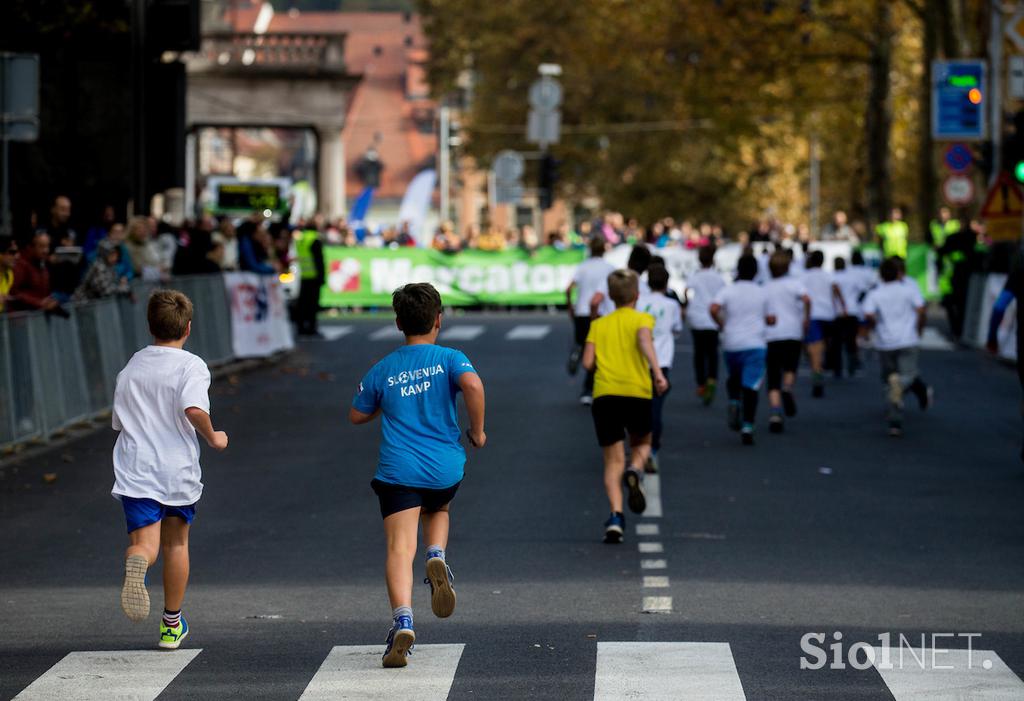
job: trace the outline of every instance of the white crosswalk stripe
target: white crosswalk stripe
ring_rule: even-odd
[[[383,327],[370,334],[369,339],[376,341],[392,341],[404,338],[403,333],[394,325]]]
[[[336,646],[331,651],[300,697],[300,701],[310,701],[342,699],[359,699],[363,701],[382,701],[394,699],[415,699],[419,701],[444,701],[448,696],[464,647],[461,643],[460,644],[416,645],[408,667],[401,669],[384,669],[381,664],[383,646]]]
[[[546,337],[551,331],[551,326],[547,324],[539,325],[517,325],[506,334],[505,338],[508,340],[540,340]]]
[[[745,697],[729,644],[725,643],[654,643],[598,642],[594,701],[620,701],[624,699],[642,699],[646,701],[744,701]]]
[[[926,327],[923,330],[920,340],[920,347],[924,350],[932,350],[949,351],[955,348],[954,344],[938,330],[932,327]]]
[[[874,665],[896,701],[960,701],[966,699],[973,701],[1018,701],[1024,698],[1024,683],[1001,659],[993,650],[935,650],[916,648],[893,648],[875,647]]]
[[[157,650],[129,651],[71,652],[15,697],[15,701],[51,701],[55,699],[74,699],[78,701],[112,701],[119,700],[148,701],[156,698],[201,651],[201,648],[170,652]]]
[[[319,330],[324,339],[328,341],[335,341],[353,332],[355,327],[351,326],[322,326]]]
[[[481,325],[458,325],[442,329],[440,339],[444,341],[467,341],[474,340],[485,332],[485,327]]]

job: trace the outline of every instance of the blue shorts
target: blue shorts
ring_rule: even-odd
[[[810,319],[805,339],[805,343],[813,343],[825,340],[827,333],[827,328],[832,322],[820,319]]]
[[[196,504],[184,506],[170,506],[164,505],[152,499],[120,496],[126,519],[128,533],[161,521],[168,517],[175,517],[184,520],[187,524],[191,524],[195,516],[196,510]]]
[[[742,387],[758,391],[765,377],[767,348],[757,348],[739,351],[726,351],[724,355],[729,374],[740,377]]]

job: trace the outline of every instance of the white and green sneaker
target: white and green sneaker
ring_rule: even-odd
[[[168,626],[161,619],[160,630],[160,636],[159,647],[163,649],[177,649],[187,636],[189,632],[189,627],[186,619],[182,616],[179,621],[178,625],[174,627]]]

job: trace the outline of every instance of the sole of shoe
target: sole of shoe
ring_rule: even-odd
[[[144,621],[148,616],[150,611],[150,598],[145,585],[145,578],[148,567],[148,561],[143,557],[136,554],[126,559],[125,566],[125,577],[121,594],[121,603],[122,609],[127,617],[134,622]]]
[[[754,445],[754,437],[752,433],[741,433],[741,441],[742,445],[749,446]]]
[[[166,642],[161,640],[158,644],[158,647],[162,649],[173,650],[178,649],[182,643],[187,637],[189,632],[187,629],[176,641],[172,642]]]
[[[824,398],[824,386],[813,386],[811,397],[816,398]]]
[[[783,402],[784,412],[787,417],[794,417],[797,413],[797,408],[795,400],[791,392],[784,392],[782,396]]]
[[[639,475],[633,470],[627,470],[624,476],[624,481],[629,493],[627,499],[628,505],[631,511],[636,514],[642,514],[646,508],[646,498],[643,491]]]
[[[772,433],[779,434],[783,433],[784,429],[784,425],[783,421],[779,420],[780,421],[769,421],[769,431]]]
[[[615,527],[606,528],[604,539],[604,544],[621,544],[624,538],[624,534],[621,528]]]
[[[446,618],[452,615],[456,606],[456,594],[449,580],[445,561],[439,557],[428,559],[426,566],[426,574],[431,583],[432,591],[431,604],[434,615],[440,618]]]
[[[407,666],[407,661],[408,653],[415,641],[415,633],[409,629],[396,631],[391,649],[383,658],[382,663],[384,668],[401,668]]]

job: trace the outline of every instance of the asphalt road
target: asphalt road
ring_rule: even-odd
[[[337,698],[590,700],[597,698],[907,699],[907,689],[1002,688],[1002,699],[1024,698],[1024,473],[1020,460],[1019,390],[1012,369],[970,350],[924,351],[921,368],[936,388],[937,404],[928,414],[909,410],[903,439],[887,438],[875,359],[858,378],[829,384],[824,400],[810,400],[807,382],[799,388],[800,412],[781,437],[768,434],[762,408],[756,447],[743,447],[726,426],[723,398],[706,410],[694,398],[688,341],[679,346],[660,477],[661,517],[629,518],[625,545],[601,544],[605,513],[600,460],[588,411],[577,405],[577,385],[563,369],[570,328],[562,316],[521,314],[448,318],[449,326],[479,327],[446,344],[465,349],[487,384],[488,448],[472,453],[464,485],[455,502],[449,555],[460,600],[454,618],[433,619],[425,584],[415,591],[417,651],[406,671],[377,670],[390,615],[383,585],[383,540],[376,500],[370,488],[380,428],[348,426],[344,416],[356,383],[367,368],[396,344],[386,319],[344,321],[340,339],[305,343],[282,365],[214,383],[214,422],[232,437],[226,454],[203,454],[205,490],[192,536],[193,575],[184,610],[193,629],[183,652],[135,654],[156,647],[160,576],[150,576],[155,610],[146,624],[130,624],[118,607],[125,537],[120,506],[110,497],[112,432],[99,432],[33,460],[0,467],[0,699],[12,698],[34,683],[44,698],[114,698],[119,688],[142,699],[294,699],[325,689]],[[905,635],[914,648],[963,648],[996,652],[991,673],[926,669],[800,669],[802,636],[822,632],[824,650],[839,632],[844,655],[855,641],[878,646],[880,634]],[[550,327],[542,338],[505,339],[515,327]],[[346,646],[375,645],[371,654]]]

